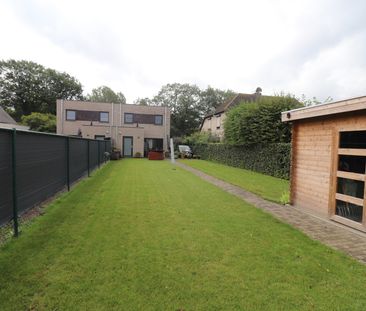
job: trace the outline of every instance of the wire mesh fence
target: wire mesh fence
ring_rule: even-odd
[[[0,129],[0,226],[13,221],[14,227],[14,234],[18,235],[18,219],[23,213],[45,201],[64,189],[70,189],[71,185],[85,176],[89,176],[91,171],[98,167],[107,160],[106,153],[111,151],[111,142],[107,140],[94,140],[34,132],[20,131],[5,129]]]

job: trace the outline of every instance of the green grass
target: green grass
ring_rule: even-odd
[[[16,240],[12,240],[0,250],[0,310],[207,310],[364,310],[366,303],[366,267],[344,255],[308,238],[298,231],[180,168],[175,168],[167,161],[152,161],[131,159],[110,163],[91,178],[82,182],[68,194],[64,195],[47,208],[45,215],[38,218]]]
[[[183,163],[210,175],[227,182],[240,187],[248,191],[256,194],[270,201],[281,203],[286,203],[286,196],[288,196],[289,186],[289,181],[248,170],[242,169],[204,160],[196,160],[192,159],[190,160],[184,159],[186,160],[178,160]]]

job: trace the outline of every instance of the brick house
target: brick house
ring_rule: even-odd
[[[120,149],[123,157],[146,156],[149,150],[167,150],[170,136],[170,110],[166,107],[133,105],[114,103],[105,103],[81,101],[57,100],[57,134],[79,136],[84,138],[99,139],[110,139],[114,148]]]
[[[217,107],[214,112],[204,117],[204,118],[201,124],[200,131],[203,132],[209,132],[214,135],[218,136],[221,140],[223,138],[224,134],[223,122],[224,122],[226,116],[226,112],[230,109],[244,102],[254,102],[259,100],[262,96],[262,90],[259,86],[254,93],[250,94],[238,93],[222,104]]]

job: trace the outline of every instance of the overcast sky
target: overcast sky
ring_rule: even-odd
[[[117,91],[122,91],[130,104],[138,97],[149,97],[155,95],[164,84],[177,82],[197,84],[201,87],[211,86],[251,94],[257,86],[262,87],[264,94],[270,95],[281,92],[288,92],[298,96],[304,94],[309,98],[316,96],[320,101],[330,96],[335,100],[366,95],[366,0],[339,1],[335,0],[256,0],[248,1],[152,0],[104,1],[50,0],[0,0],[0,59],[22,59],[34,61],[48,67],[71,74],[81,82],[86,93],[96,86],[106,85]]]

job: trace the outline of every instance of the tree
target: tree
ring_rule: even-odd
[[[165,106],[170,107],[171,113],[171,136],[178,137],[188,135],[194,132],[199,126],[203,113],[200,108],[200,97],[201,91],[196,85],[173,83],[175,84],[168,84],[162,87],[160,91],[152,100],[152,105]]]
[[[181,137],[189,135],[198,130],[202,120],[205,116],[213,111],[218,106],[234,94],[231,90],[224,91],[210,87],[203,91],[196,85],[175,83],[163,86],[157,95],[151,100],[147,98],[143,99],[138,99],[139,104],[166,106],[170,108],[171,112],[171,135],[174,137]]]
[[[44,132],[49,132],[53,133],[56,132],[56,116],[54,114],[34,112],[29,115],[25,116],[22,116],[21,121],[21,123],[30,127],[30,130]]]
[[[146,97],[147,98],[139,98],[134,101],[134,103],[135,105],[146,106],[152,105],[152,103],[150,99]]]
[[[291,141],[291,128],[289,124],[281,122],[281,112],[301,107],[303,106],[295,97],[289,96],[277,96],[265,97],[256,103],[243,103],[233,108],[227,112],[227,116],[224,122],[224,131],[225,141],[231,145],[247,145],[269,143],[286,143]]]
[[[87,100],[98,102],[115,103],[127,104],[126,103],[126,99],[122,92],[115,92],[110,88],[107,86],[99,86],[101,87],[94,88],[91,93],[87,95]]]
[[[224,91],[219,89],[212,88],[211,86],[208,86],[205,90],[201,91],[201,96],[200,94],[201,100],[200,105],[204,115],[206,115],[214,112],[216,108],[224,102],[231,98],[235,95],[235,92],[228,90]]]
[[[66,73],[43,67],[42,65],[33,62],[22,60],[22,61],[10,60],[6,61],[0,61],[0,105],[17,120],[19,121],[23,115],[27,115],[36,112],[56,114],[56,99],[62,99],[70,100],[75,99],[82,99],[82,86],[78,80]]]

